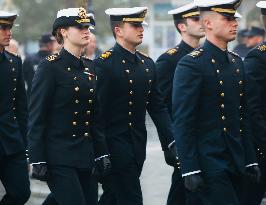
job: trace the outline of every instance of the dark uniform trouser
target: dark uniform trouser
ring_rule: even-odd
[[[97,197],[98,193],[97,188],[97,182],[95,178],[91,175],[91,169],[79,169],[71,167],[63,166],[48,166],[49,177],[47,183],[50,189],[58,204],[63,205],[97,205]]]
[[[199,192],[199,196],[202,202],[202,204],[207,205],[239,205],[240,203],[240,198],[242,190],[241,190],[243,185],[241,177],[236,175],[231,174],[225,171],[219,171],[221,172],[212,173],[212,174],[208,173],[208,176],[204,176],[205,188],[201,191]]]
[[[31,192],[30,191],[30,184],[28,172],[28,166],[26,157],[25,152],[21,152],[13,155],[7,156],[4,153],[4,151],[2,145],[0,145],[0,179],[5,189],[6,193],[2,199],[0,203],[0,205],[21,205],[25,204],[28,200],[30,196]]]
[[[260,183],[256,183],[252,182],[246,180],[245,183],[241,201],[241,205],[260,205],[264,197],[264,196],[266,189],[266,160],[265,158],[261,159],[258,157],[259,166],[261,171],[261,178]]]
[[[120,168],[116,167],[116,161],[117,160],[112,160],[112,174],[105,179],[103,185],[103,193],[99,201],[99,205],[143,205],[143,201],[142,194],[139,177],[141,172],[141,168],[132,159],[132,163],[123,168],[119,166]]]

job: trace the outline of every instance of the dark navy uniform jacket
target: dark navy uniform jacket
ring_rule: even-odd
[[[181,171],[183,176],[199,172],[201,171],[206,174],[213,172],[226,170],[238,173],[243,173],[246,166],[256,163],[255,153],[251,139],[252,135],[248,118],[245,88],[245,79],[243,67],[243,63],[240,57],[230,52],[223,51],[208,41],[206,41],[202,47],[197,49],[182,59],[177,66],[174,78],[173,87],[173,100],[174,134],[176,141],[178,155],[181,162]]]
[[[152,59],[138,51],[134,54],[123,48],[117,43],[112,49],[102,54],[99,58],[95,60],[97,74],[99,78],[98,83],[98,90],[100,106],[100,113],[110,151],[111,156],[121,158],[131,156],[136,159],[137,163],[141,164],[145,161],[147,134],[145,123],[146,110],[148,111],[157,128],[163,150],[166,150],[168,146],[173,140],[171,129],[170,120],[166,107],[158,90],[158,85],[156,81],[156,72],[155,65]],[[120,160],[122,164],[123,159]]]
[[[251,118],[252,122],[253,133],[255,138],[253,139],[255,140],[258,153],[266,156],[266,43],[264,42],[256,47],[250,51],[244,61],[245,69],[248,81],[248,104]]]
[[[28,100],[31,91],[32,81],[34,75],[37,69],[38,65],[42,59],[43,59],[47,56],[51,54],[51,52],[45,51],[39,51],[35,54],[31,55],[27,57],[26,58],[23,63],[23,69],[24,79],[26,83],[27,87],[27,92]]]
[[[164,101],[167,105],[170,116],[172,116],[172,94],[173,80],[175,71],[177,64],[180,60],[182,58],[186,55],[194,50],[194,48],[193,48],[183,41],[179,44],[179,45],[175,47],[170,49],[164,53],[157,59],[156,64],[158,80],[158,86],[160,91],[164,98]]]
[[[22,63],[21,58],[10,53],[6,51],[2,52],[4,53],[0,53],[0,142],[4,149],[7,155],[14,154],[25,150],[26,146],[27,122],[28,115],[27,108],[27,102],[25,90],[24,82],[22,74]]]
[[[92,61],[83,58],[79,59],[74,56],[64,49],[59,54],[50,55],[40,63],[33,79],[30,104],[29,109],[29,130],[28,134],[29,140],[29,151],[31,163],[46,162],[51,165],[60,165],[71,166],[81,168],[91,167],[95,157],[99,157],[108,153],[104,137],[101,133],[101,129],[97,125],[97,118],[96,83],[97,77],[95,73]]]

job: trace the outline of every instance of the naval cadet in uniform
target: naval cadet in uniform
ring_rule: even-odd
[[[255,180],[259,180],[260,173],[256,159],[255,152],[252,142],[252,135],[250,126],[248,119],[246,93],[244,92],[246,84],[244,73],[243,62],[239,56],[227,50],[227,43],[235,39],[238,24],[235,16],[236,10],[241,2],[238,0],[223,0],[219,1],[211,0],[199,0],[194,3],[199,7],[200,13],[201,21],[205,30],[206,40],[203,46],[198,48],[182,59],[178,64],[175,72],[173,84],[173,96],[172,101],[173,105],[174,131],[174,135],[176,140],[177,150],[180,161],[181,171],[184,181],[185,187],[190,190],[198,193],[199,198],[203,204],[230,205],[239,205],[241,192],[242,178],[246,174]]]
[[[247,76],[248,82],[247,91],[248,100],[248,104],[253,131],[255,148],[256,147],[258,163],[262,173],[261,180],[259,184],[250,182],[251,181],[247,182],[243,196],[242,205],[249,205],[251,204],[256,205],[260,205],[265,194],[266,188],[266,127],[266,120],[265,116],[266,112],[266,94],[265,96],[266,88],[266,42],[259,45],[250,51],[244,61],[245,71]],[[266,29],[266,1],[261,1],[257,3],[257,7],[261,8],[262,21]]]
[[[53,196],[59,204],[66,205],[90,205],[97,204],[97,183],[96,179],[92,174],[93,167],[96,163],[99,173],[105,174],[110,168],[109,154],[103,133],[97,118],[98,106],[96,95],[96,83],[97,79],[92,61],[81,57],[81,53],[90,40],[90,34],[91,20],[87,15],[85,8],[69,8],[58,11],[56,20],[53,25],[53,33],[57,40],[63,47],[59,54],[52,54],[41,61],[34,76],[32,84],[31,97],[29,108],[29,130],[28,134],[29,142],[29,153],[30,161],[33,166],[33,177],[40,180],[46,180]],[[95,158],[99,159],[94,163]]]
[[[181,36],[182,40],[177,46],[168,50],[164,53],[157,59],[156,63],[158,82],[158,86],[161,93],[163,95],[164,101],[167,105],[170,116],[172,116],[172,92],[173,80],[176,67],[181,58],[191,52],[196,48],[199,47],[199,42],[202,37],[204,37],[204,32],[202,28],[201,24],[199,20],[199,12],[197,8],[194,3],[190,3],[168,12],[168,14],[173,15],[174,24],[177,30]],[[194,204],[199,201],[190,194],[189,193],[190,197],[186,197],[186,192],[184,186],[183,181],[178,164],[172,164],[168,161],[168,157],[169,156],[165,155],[165,160],[169,165],[174,167],[174,171],[172,177],[172,182],[167,201],[167,205],[175,205]],[[170,148],[175,149],[176,148],[175,143]]]
[[[30,92],[31,90],[32,80],[35,72],[40,61],[50,54],[54,51],[54,45],[56,40],[54,36],[50,33],[44,33],[39,40],[39,50],[38,52],[33,54],[26,57],[23,63],[23,71],[25,83],[27,87],[27,92],[28,102],[29,100]]]
[[[146,156],[147,133],[145,123],[146,110],[148,111],[157,128],[162,147],[165,152],[173,152],[169,148],[173,140],[170,117],[159,91],[156,77],[157,73],[153,60],[146,55],[136,50],[137,46],[142,43],[144,29],[142,25],[147,23],[144,20],[147,11],[147,7],[136,7],[132,8],[115,8],[107,9],[106,12],[110,17],[110,23],[116,42],[113,48],[105,52],[98,58],[95,61],[98,80],[99,109],[110,154],[112,165],[112,170],[110,176],[106,177],[103,182],[103,187],[104,191],[99,203],[105,205],[109,204],[126,205],[143,205],[142,193],[139,179]],[[168,154],[176,164],[176,153]]]
[[[27,121],[28,117],[27,106],[27,102],[24,81],[22,75],[22,63],[21,58],[6,51],[4,48],[9,45],[12,34],[11,30],[17,15],[13,13],[9,13],[4,11],[0,11],[0,88],[0,138],[0,179],[5,189],[6,193],[2,199],[0,204],[5,205],[11,204],[14,205],[22,205],[26,203],[30,196],[30,185],[28,173],[28,168],[26,156],[26,150],[27,142],[26,138],[27,132]]]

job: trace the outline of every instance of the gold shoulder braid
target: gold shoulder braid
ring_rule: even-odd
[[[199,48],[201,49],[198,49],[193,51],[189,54],[188,55],[194,58],[199,56],[203,53],[203,49]]]
[[[112,50],[108,50],[110,51],[105,51],[105,52],[101,54],[100,58],[103,59],[107,59],[112,55],[112,51],[111,53]]]
[[[52,61],[56,60],[59,55],[57,54],[54,54],[47,56],[46,59],[51,62]]]
[[[178,50],[178,47],[170,49],[166,52],[166,53],[170,55],[171,55],[175,54]]]
[[[263,52],[264,51],[266,51],[266,45],[264,44],[259,46],[258,45],[257,49]]]

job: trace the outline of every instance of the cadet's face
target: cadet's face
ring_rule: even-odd
[[[12,26],[8,25],[0,25],[0,47],[2,47],[2,48],[9,45],[9,43],[12,37],[12,33],[11,30]]]
[[[249,36],[251,37],[247,37],[246,44],[247,47],[250,48],[254,47],[263,42],[264,40],[265,39],[261,36]]]
[[[120,31],[120,35],[123,40],[130,44],[134,46],[137,46],[142,43],[143,37],[144,28],[143,27],[141,24],[138,24],[124,23],[123,26],[119,27]]]
[[[88,28],[86,27],[82,28],[72,27],[72,26],[65,30],[64,35],[62,32],[62,34],[64,37],[64,42],[68,41],[68,43],[70,43],[79,47],[83,47],[89,44],[90,42],[90,32]]]
[[[187,18],[186,21],[186,31],[188,35],[198,38],[201,38],[205,36],[205,33],[201,23],[200,22],[199,18],[195,18],[197,17],[193,18]]]
[[[226,17],[218,13],[216,13],[215,18],[212,18],[211,21],[211,27],[212,33],[215,37],[220,39],[225,42],[229,42],[235,40],[237,33],[237,31],[238,23],[234,17]]]

